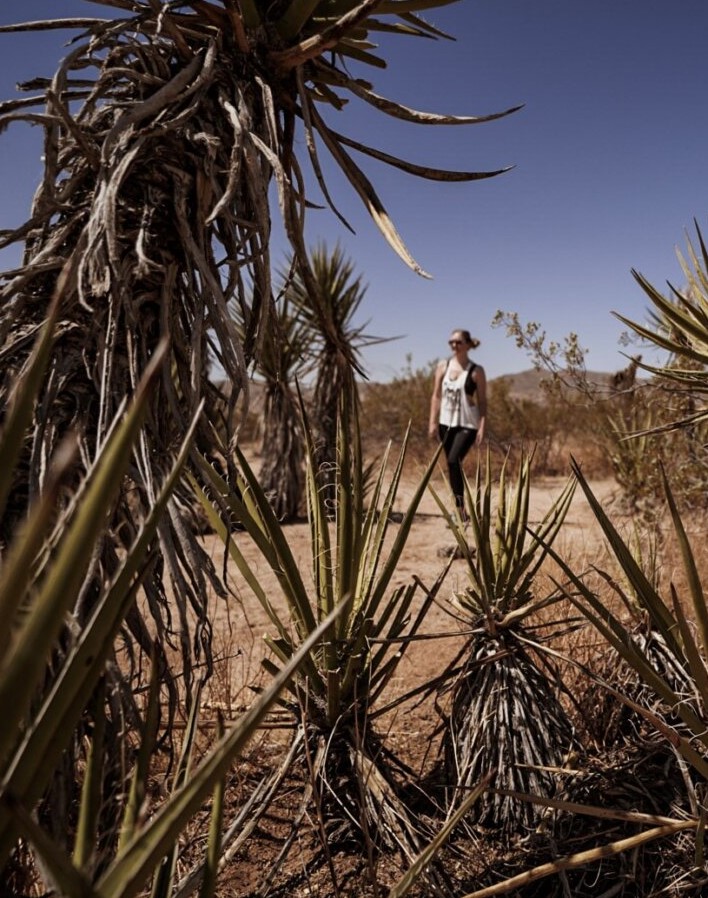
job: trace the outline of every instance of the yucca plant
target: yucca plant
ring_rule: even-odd
[[[620,887],[641,888],[639,881],[650,881],[653,894],[704,894],[708,880],[705,856],[705,810],[702,800],[707,775],[708,623],[702,576],[682,516],[672,478],[675,453],[666,451],[667,468],[658,467],[666,504],[683,561],[686,595],[681,595],[673,579],[664,591],[656,575],[656,559],[651,551],[647,559],[621,535],[575,461],[572,469],[602,529],[621,574],[594,568],[591,573],[602,577],[602,591],[547,543],[548,551],[566,579],[555,584],[598,629],[632,677],[621,684],[603,679],[590,669],[584,672],[601,688],[645,722],[647,730],[666,741],[666,758],[661,775],[666,780],[668,767],[678,758],[675,781],[683,785],[681,799],[674,791],[662,796],[652,783],[648,791],[642,743],[635,745],[637,756],[615,766],[610,756],[603,774],[612,787],[612,804],[622,797],[622,786],[627,784],[626,799],[634,807],[641,790],[633,787],[635,781],[645,789],[650,813],[640,813],[609,805],[604,793],[601,807],[588,807],[574,798],[571,782],[561,798],[537,799],[541,805],[580,815],[631,824],[632,834],[617,839],[617,827],[613,824],[611,840],[546,863],[468,895],[464,898],[488,898],[528,887],[539,880],[592,864],[602,864],[607,872],[609,857],[627,852],[630,858],[623,872],[610,871],[603,880],[593,874],[592,889],[615,895]],[[692,268],[681,259],[689,287],[680,291],[671,287],[673,298],[665,297],[636,271],[636,277],[654,306],[649,326],[618,316],[645,340],[671,353],[664,366],[643,365],[667,391],[661,407],[663,422],[642,430],[638,436],[677,433],[679,452],[693,456],[692,473],[705,485],[705,440],[693,441],[706,419],[704,396],[708,389],[708,316],[708,253],[697,225],[700,253],[688,244]],[[656,852],[650,863],[641,848],[653,841],[672,838],[673,845]],[[567,894],[574,884],[566,877],[555,894]],[[670,817],[661,813],[662,798],[671,811]],[[607,602],[607,586],[616,602]],[[677,475],[682,478],[685,469],[680,465]]]
[[[84,895],[88,898],[132,898],[152,883],[152,898],[166,898],[174,893],[178,847],[195,816],[212,800],[209,832],[203,857],[196,862],[180,892],[189,896],[199,887],[202,898],[216,896],[216,879],[222,865],[223,797],[227,773],[315,641],[322,639],[337,617],[338,609],[318,627],[277,675],[245,714],[228,728],[218,727],[216,740],[195,767],[190,766],[196,730],[194,712],[184,742],[184,757],[179,763],[173,791],[145,814],[151,773],[150,758],[156,747],[150,731],[157,714],[157,694],[154,690],[132,773],[129,798],[122,816],[119,842],[108,856],[95,856],[102,837],[99,811],[101,788],[100,755],[104,736],[100,708],[87,738],[89,747],[79,808],[79,826],[72,852],[53,840],[28,811],[43,779],[76,720],[77,696],[85,698],[100,676],[102,666],[91,663],[93,646],[104,652],[107,631],[125,609],[125,601],[108,615],[103,606],[99,612],[101,619],[84,634],[83,645],[69,658],[67,670],[49,704],[44,706],[14,755],[2,784],[3,801],[0,816],[3,843],[21,837],[32,850],[46,886],[65,896]],[[70,715],[61,719],[62,710]],[[43,746],[45,755],[36,753]]]
[[[602,712],[597,690],[604,690],[610,700],[624,706],[639,724],[625,730],[624,748],[616,763],[611,753],[598,762],[612,797],[600,796],[601,807],[588,807],[582,797],[586,778],[581,765],[578,777],[572,777],[559,797],[536,801],[576,817],[586,815],[633,824],[629,835],[618,839],[615,825],[611,828],[612,840],[603,845],[596,829],[592,837],[593,846],[557,864],[552,862],[508,880],[503,887],[473,893],[474,897],[505,893],[509,888],[630,851],[635,865],[641,848],[656,840],[694,831],[692,843],[649,855],[640,856],[640,866],[656,885],[670,893],[676,885],[676,863],[696,867],[683,870],[687,890],[700,895],[706,883],[704,840],[705,812],[699,798],[708,775],[708,662],[708,621],[705,598],[695,557],[668,482],[664,476],[665,495],[684,565],[687,596],[681,597],[673,581],[663,596],[651,556],[643,563],[641,553],[619,533],[575,461],[572,469],[603,531],[625,584],[621,586],[616,571],[592,570],[615,597],[615,603],[586,576],[580,574],[547,543],[548,550],[565,579],[556,581],[557,589],[592,623],[616,654],[624,669],[634,674],[620,679],[583,668],[593,684],[591,694],[595,697],[590,714]],[[651,751],[656,753],[656,739],[667,741],[664,759],[656,761],[663,782],[672,779],[668,768],[675,767],[673,782],[655,783],[645,802],[647,811],[626,815],[626,805],[636,808],[648,765],[641,763],[651,732],[655,738]],[[618,878],[612,867],[603,881],[610,886]],[[636,754],[623,764],[624,758],[632,747]],[[581,840],[576,828],[575,841]]]
[[[445,180],[469,180],[495,173],[443,172],[407,163],[337,133],[324,117],[341,109],[348,93],[407,121],[436,124],[470,123],[496,117],[457,117],[422,114],[381,98],[370,83],[350,73],[349,65],[382,65],[369,42],[370,33],[383,28],[404,36],[437,37],[440,33],[416,14],[439,0],[399,0],[391,7],[377,0],[332,9],[328,3],[195,2],[161,3],[156,0],[93,0],[98,7],[111,10],[114,18],[76,18],[0,28],[0,32],[54,28],[80,31],[52,78],[33,79],[25,98],[0,103],[0,130],[21,121],[41,126],[44,134],[44,171],[26,222],[0,235],[0,248],[22,244],[22,264],[0,277],[0,358],[3,364],[0,405],[5,410],[12,389],[27,365],[33,336],[42,326],[61,271],[66,275],[53,349],[8,486],[2,537],[5,542],[27,515],[31,497],[45,494],[47,466],[71,431],[80,445],[66,479],[72,496],[86,479],[123,410],[123,399],[132,397],[161,340],[166,338],[169,361],[156,379],[141,431],[106,532],[77,594],[76,627],[86,628],[104,584],[119,576],[125,551],[141,536],[174,455],[193,425],[195,445],[204,453],[212,449],[212,405],[219,398],[207,375],[211,351],[234,386],[233,402],[247,385],[247,365],[258,356],[272,307],[269,188],[275,180],[286,230],[302,260],[304,211],[309,203],[297,146],[305,145],[316,177],[322,182],[317,146],[330,153],[392,246],[416,271],[422,271],[406,249],[370,182],[348,154],[349,147],[422,176]],[[184,498],[176,487],[157,529],[161,557],[144,571],[146,602],[134,607],[123,632],[135,653],[157,645],[163,687],[170,693],[169,715],[176,713],[175,670],[166,646],[149,638],[154,631],[179,646],[178,668],[188,697],[200,664],[211,665],[207,586],[223,591],[209,557],[188,524]],[[240,341],[227,309],[232,298],[245,310],[246,338]],[[132,689],[122,681],[118,690],[129,730],[135,719]],[[178,614],[169,604],[165,580],[174,583]],[[73,793],[75,770],[64,777],[66,793]],[[120,756],[120,746],[109,738],[105,748]],[[208,413],[196,415],[203,401]]]
[[[662,394],[652,391],[647,402],[653,413],[650,421],[628,429],[623,440],[634,457],[639,458],[651,439],[671,442],[670,449],[665,448],[655,466],[655,479],[668,507],[683,557],[699,637],[696,643],[686,630],[685,612],[671,583],[671,600],[662,598],[657,579],[618,532],[594,495],[579,466],[574,463],[574,472],[583,489],[615,555],[627,585],[628,594],[619,591],[615,577],[605,574],[606,581],[612,583],[630,617],[602,616],[604,633],[615,645],[623,661],[639,675],[632,692],[642,691],[646,700],[647,688],[670,707],[678,694],[683,695],[688,707],[704,715],[705,698],[697,684],[703,683],[702,661],[705,651],[705,611],[700,577],[681,517],[677,495],[690,507],[690,496],[700,490],[705,496],[706,464],[705,440],[699,437],[706,425],[702,398],[708,391],[708,251],[697,223],[698,250],[688,241],[688,260],[677,254],[686,279],[686,289],[679,290],[670,285],[671,297],[664,296],[635,270],[634,276],[651,301],[650,325],[642,325],[617,315],[642,338],[670,353],[664,366],[640,365],[655,375],[656,383],[669,389]],[[584,609],[596,621],[598,600],[587,586],[578,587]],[[656,421],[659,397],[663,421]],[[643,619],[637,626],[638,610]]]
[[[662,647],[659,656],[640,644],[633,633],[626,650],[619,651],[626,663],[639,671],[640,680],[671,706],[675,694],[685,694],[689,708],[698,700],[700,708],[705,709],[705,695],[701,689],[704,678],[701,659],[705,656],[707,629],[701,579],[681,517],[677,493],[684,500],[698,489],[705,495],[707,461],[704,432],[706,418],[704,397],[708,392],[708,254],[700,228],[696,222],[698,249],[688,240],[688,262],[679,252],[678,256],[686,281],[686,287],[680,291],[669,284],[672,296],[664,296],[635,270],[634,276],[652,303],[649,325],[641,325],[622,316],[617,316],[644,339],[670,353],[663,366],[640,366],[654,374],[657,382],[669,388],[661,405],[664,420],[627,435],[627,442],[639,441],[641,449],[648,435],[673,440],[671,452],[665,452],[657,469],[657,475],[682,553],[698,639],[691,638],[684,615],[688,613],[678,599],[672,582],[670,600],[662,598],[656,578],[651,576],[619,533],[596,498],[578,466],[574,465],[575,473],[605,534],[628,584],[631,612],[638,606],[645,618],[645,636],[658,638]],[[622,642],[629,638],[623,622],[617,617],[608,622]],[[580,591],[585,609],[593,608],[592,593],[585,587]],[[663,684],[645,675],[647,665],[659,673]],[[637,649],[647,663],[631,658]],[[686,677],[695,682],[696,688],[687,688]]]
[[[683,493],[683,467],[673,468],[676,453],[666,453],[667,468],[658,467],[667,509],[683,562],[686,595],[681,595],[674,579],[664,591],[656,575],[656,561],[651,555],[646,561],[620,533],[575,461],[572,469],[602,529],[624,585],[620,586],[617,572],[596,570],[617,601],[611,604],[587,577],[579,575],[551,546],[549,550],[566,579],[557,586],[595,626],[633,676],[620,684],[602,679],[587,671],[597,684],[646,724],[645,728],[666,741],[668,764],[674,756],[680,759],[676,780],[684,786],[682,801],[670,794],[671,817],[657,817],[661,796],[653,793],[643,831],[563,860],[562,866],[550,863],[494,887],[474,893],[476,897],[502,893],[555,872],[625,851],[630,852],[635,866],[641,846],[657,839],[673,837],[686,830],[696,833],[692,843],[677,852],[684,867],[677,872],[670,848],[658,855],[653,863],[662,866],[662,856],[670,857],[662,876],[653,875],[654,884],[664,892],[688,890],[700,895],[706,888],[705,837],[705,811],[701,799],[708,774],[708,618],[702,578],[670,478],[677,475],[679,493]],[[663,422],[637,435],[675,435],[679,452],[693,456],[692,470],[702,476],[705,493],[705,443],[693,441],[698,428],[705,425],[704,395],[708,392],[708,314],[708,252],[697,224],[699,252],[689,243],[690,266],[680,257],[689,286],[681,291],[671,287],[672,299],[664,296],[636,271],[634,275],[651,301],[650,325],[640,325],[622,316],[617,316],[647,341],[670,352],[665,366],[642,365],[662,385],[678,390],[679,403],[662,403]],[[574,814],[587,812],[581,805],[558,801]],[[617,815],[619,808],[596,809],[605,817]],[[637,793],[629,789],[634,804]]]
[[[394,576],[418,507],[435,464],[435,458],[425,471],[393,536],[389,532],[407,446],[405,439],[391,472],[387,471],[390,447],[382,457],[367,509],[363,503],[363,462],[356,420],[340,421],[336,473],[336,503],[330,506],[316,476],[316,450],[309,427],[307,445],[308,518],[310,522],[312,563],[311,579],[304,576],[288,545],[286,536],[243,454],[237,449],[239,475],[233,493],[208,464],[202,467],[212,492],[218,492],[253,540],[277,576],[286,602],[282,611],[262,587],[254,570],[248,565],[236,539],[221,527],[231,558],[269,616],[274,632],[265,639],[271,654],[263,662],[274,676],[334,608],[345,608],[332,636],[315,644],[283,701],[292,714],[293,725],[303,727],[313,786],[319,795],[324,831],[330,838],[343,829],[366,843],[398,848],[412,862],[424,844],[422,828],[401,798],[394,774],[396,762],[374,729],[376,708],[442,583],[445,570],[428,591],[419,583],[394,586]],[[420,587],[425,595],[417,608],[414,600]],[[211,509],[214,526],[219,527],[220,513]]]
[[[367,324],[354,322],[367,290],[360,276],[355,276],[353,261],[347,259],[339,245],[329,251],[325,243],[319,243],[310,254],[311,279],[306,279],[298,268],[296,260],[292,260],[293,275],[286,288],[286,294],[299,309],[310,330],[311,350],[315,358],[316,374],[313,386],[310,420],[314,422],[316,447],[318,455],[318,477],[322,485],[328,485],[329,500],[335,502],[335,479],[337,444],[338,408],[344,396],[355,404],[347,416],[349,420],[359,413],[359,395],[356,376],[365,376],[361,355],[363,348],[383,341],[365,332]],[[317,292],[312,294],[313,286]]]
[[[0,741],[0,869],[4,868],[19,834],[35,845],[39,856],[51,867],[52,861],[44,857],[44,843],[51,845],[51,836],[31,820],[79,720],[93,707],[92,715],[103,722],[106,688],[91,698],[113,650],[113,641],[133,602],[147,566],[151,564],[157,527],[189,447],[188,439],[138,539],[131,545],[113,579],[105,584],[95,600],[91,616],[80,634],[70,622],[97,550],[107,535],[104,524],[117,496],[164,354],[164,346],[139,387],[131,408],[124,413],[122,422],[116,425],[85,480],[68,503],[59,503],[59,496],[66,492],[76,451],[70,439],[51,465],[44,488],[23,524],[9,537],[0,577],[0,613],[5,624],[0,642],[0,705],[5,723]],[[57,299],[24,375],[15,383],[12,399],[6,413],[0,441],[1,478],[0,507],[5,508],[23,441],[51,352],[59,303]],[[98,766],[93,783],[94,795],[86,798],[75,849],[81,867],[96,862],[81,836],[96,796],[95,785],[102,777]],[[72,826],[67,819],[61,821],[63,843],[72,841]],[[50,667],[53,671],[50,691],[45,688]],[[100,728],[110,734],[110,725]]]
[[[651,373],[661,392],[653,397],[658,410],[646,430],[650,434],[659,436],[664,444],[671,439],[672,432],[680,431],[680,439],[672,441],[663,459],[672,473],[673,493],[681,502],[695,506],[705,497],[705,483],[708,473],[705,445],[708,432],[708,416],[706,412],[706,397],[708,393],[708,253],[700,227],[696,221],[697,248],[691,241],[687,241],[687,258],[677,253],[685,279],[685,285],[681,290],[668,283],[670,295],[665,296],[638,272],[633,270],[633,275],[652,303],[648,323],[640,324],[621,315],[616,316],[645,341],[667,352],[669,356],[662,365],[640,364],[641,368]],[[681,464],[681,477],[676,469]]]
[[[304,505],[305,453],[305,440],[302,429],[296,384],[307,377],[313,366],[309,330],[297,305],[286,294],[278,300],[271,328],[265,336],[257,367],[258,375],[264,380],[264,390],[260,469],[258,474],[259,482],[269,497],[277,516],[284,521],[298,517]]]
[[[614,526],[575,462],[574,473],[601,527],[631,593],[631,610],[640,609],[646,620],[639,635],[632,625],[632,617],[636,622],[636,613],[627,616],[627,598],[614,587],[617,594],[622,600],[615,612],[556,553],[552,553],[568,578],[569,587],[563,589],[567,596],[592,622],[629,666],[636,671],[644,688],[642,701],[634,688],[632,696],[625,696],[637,711],[671,737],[679,751],[702,778],[708,774],[708,738],[706,731],[708,700],[708,669],[705,661],[708,644],[708,618],[700,575],[691,546],[668,481],[664,474],[665,496],[684,565],[688,596],[682,601],[674,584],[670,584],[668,597],[662,596],[656,580],[644,570],[635,552]],[[659,703],[649,707],[645,697],[653,693]],[[605,581],[616,584],[616,577],[604,572]],[[684,735],[677,735],[677,725]]]
[[[450,667],[443,693],[449,693],[449,710],[444,737],[444,754],[449,807],[454,808],[464,794],[484,776],[492,771],[491,789],[476,806],[478,822],[492,826],[507,835],[534,824],[534,807],[503,792],[550,794],[554,788],[553,768],[559,767],[573,743],[573,728],[558,696],[558,683],[544,645],[529,619],[557,602],[564,594],[555,586],[546,595],[538,592],[541,567],[548,557],[548,548],[559,532],[573,497],[574,485],[571,479],[536,526],[530,520],[532,454],[523,452],[514,481],[506,459],[496,484],[491,475],[491,457],[488,451],[485,465],[479,465],[473,487],[465,481],[470,523],[466,527],[437,494],[433,493],[446,521],[453,532],[468,573],[468,587],[454,595],[454,609],[469,634],[464,647]]]
[[[662,381],[680,385],[700,400],[708,393],[706,370],[708,364],[708,253],[699,224],[695,222],[698,249],[688,240],[688,261],[678,252],[678,258],[686,280],[686,287],[680,290],[669,284],[671,296],[666,297],[638,272],[633,270],[633,275],[652,303],[648,324],[643,325],[616,313],[617,317],[649,343],[667,351],[669,355],[668,361],[662,366],[643,364],[639,367],[658,375]],[[706,419],[706,408],[696,408],[693,414],[673,418],[665,423],[665,427],[679,428],[695,424]]]

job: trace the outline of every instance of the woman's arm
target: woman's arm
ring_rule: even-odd
[[[477,405],[479,410],[480,420],[476,441],[477,446],[481,445],[485,436],[487,405],[487,390],[486,375],[484,369],[480,366],[476,366],[472,374],[476,384]]]

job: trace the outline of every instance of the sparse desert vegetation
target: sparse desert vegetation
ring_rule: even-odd
[[[6,896],[108,898],[319,896],[325,898],[536,896],[701,896],[708,887],[704,842],[708,764],[708,644],[706,516],[708,257],[699,229],[685,269],[688,287],[666,298],[637,275],[652,310],[652,329],[628,322],[638,336],[666,350],[667,364],[651,369],[639,364],[598,383],[584,371],[576,340],[560,356],[511,314],[504,323],[548,376],[528,397],[503,380],[491,385],[489,447],[467,459],[468,522],[453,514],[435,447],[424,436],[432,371],[407,369],[390,383],[363,385],[355,376],[363,334],[351,323],[361,290],[351,264],[323,246],[308,253],[295,123],[303,122],[312,165],[321,177],[313,140],[322,141],[400,256],[416,268],[374,191],[317,109],[347,90],[395,116],[416,117],[349,75],[346,60],[361,57],[376,10],[407,38],[431,36],[417,12],[428,4],[336,6],[98,1],[127,15],[116,21],[89,20],[51,83],[26,103],[44,109],[45,173],[29,221],[1,240],[24,244],[23,265],[2,275],[0,618],[0,892]],[[271,180],[275,180],[294,255],[276,290],[269,258]],[[208,377],[210,352],[220,362],[233,389],[229,395]],[[251,370],[261,383],[263,402],[243,406]],[[491,173],[425,171],[426,176],[472,180]],[[2,107],[3,122],[33,114],[13,104]],[[295,381],[305,370],[313,377],[309,391]]]
[[[706,879],[695,861],[702,755],[703,693],[693,665],[703,666],[701,643],[687,641],[700,621],[700,577],[708,562],[702,541],[703,511],[692,506],[685,538],[677,516],[657,494],[652,514],[638,514],[608,458],[586,482],[582,452],[574,475],[541,465],[529,440],[491,449],[468,460],[469,499],[477,511],[467,531],[446,513],[446,486],[440,466],[430,469],[432,493],[423,477],[433,447],[411,439],[402,457],[403,433],[385,467],[378,438],[350,456],[348,440],[340,442],[334,504],[316,480],[315,445],[306,446],[309,521],[280,521],[256,478],[261,444],[245,442],[233,460],[236,481],[204,463],[202,501],[208,525],[200,540],[214,570],[222,571],[226,594],[209,588],[207,605],[212,637],[213,667],[192,696],[177,681],[172,719],[149,688],[150,658],[119,637],[113,657],[132,677],[137,712],[148,720],[152,693],[155,733],[121,775],[143,776],[139,831],[187,775],[226,749],[223,734],[236,729],[310,634],[310,663],[242,743],[222,759],[219,789],[192,805],[170,863],[172,894],[192,894],[205,880],[204,850],[218,797],[220,870],[214,872],[217,895],[500,894],[604,893],[621,883],[625,894],[701,894]],[[4,869],[8,889],[36,895],[43,867],[35,867],[28,829]],[[315,632],[330,611],[366,594],[368,604],[346,610],[334,658],[328,659],[331,638]],[[368,402],[388,402],[385,385],[364,392],[362,420],[372,413]],[[79,768],[83,809],[90,768],[88,754]],[[365,484],[366,458],[375,458],[381,479]],[[583,445],[585,430],[580,416],[582,431],[564,433],[566,447]],[[87,747],[97,736],[100,719],[88,716]],[[355,680],[346,677],[346,658],[360,665]],[[174,667],[179,666],[179,647],[165,645]],[[532,416],[540,428],[544,421],[542,397]],[[382,583],[372,566],[381,552]],[[97,842],[85,849],[96,859]],[[171,769],[171,753],[183,759]]]

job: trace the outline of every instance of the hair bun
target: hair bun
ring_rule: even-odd
[[[470,348],[477,348],[480,344],[480,340],[472,336],[469,330],[464,329],[460,328],[457,328],[451,333],[455,334],[459,334],[466,343]]]

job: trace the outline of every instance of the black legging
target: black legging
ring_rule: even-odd
[[[439,438],[442,443],[448,467],[450,484],[455,500],[456,506],[460,509],[464,509],[464,487],[462,465],[463,460],[475,442],[477,434],[477,429],[457,427],[450,427],[439,424]]]

